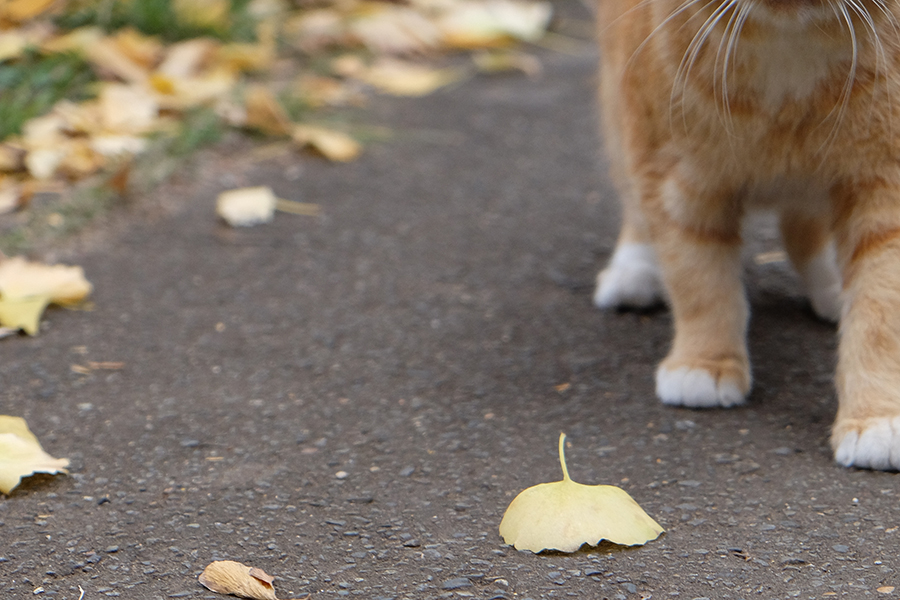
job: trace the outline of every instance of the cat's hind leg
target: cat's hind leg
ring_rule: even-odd
[[[839,321],[842,307],[841,297],[842,281],[838,268],[834,243],[832,242],[827,216],[812,216],[786,209],[781,216],[781,230],[784,246],[803,283],[814,312],[821,319],[835,323]]]
[[[593,299],[594,305],[602,309],[631,308],[639,309],[652,307],[662,303],[664,299],[664,292],[655,252],[643,229],[637,208],[626,203],[624,207],[623,221],[616,248],[607,266],[598,274]]]

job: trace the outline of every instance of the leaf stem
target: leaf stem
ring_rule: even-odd
[[[560,462],[563,473],[564,481],[570,481],[570,479],[566,464],[565,455],[565,445],[566,434],[561,432],[559,440],[559,454]]]

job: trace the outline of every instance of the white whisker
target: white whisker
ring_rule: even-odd
[[[676,71],[670,102],[670,106],[674,104],[674,100],[680,89],[680,95],[683,99],[687,94],[688,80],[703,47],[722,18],[737,5],[737,0],[729,0],[715,8],[700,27],[689,44]],[[682,108],[682,118],[686,116]]]

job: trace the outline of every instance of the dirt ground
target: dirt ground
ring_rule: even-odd
[[[59,256],[84,267],[95,287],[93,311],[49,310],[41,336],[0,341],[0,412],[23,416],[51,454],[73,459],[69,476],[34,476],[0,504],[0,588],[4,597],[161,599],[218,597],[198,585],[197,574],[212,560],[232,558],[274,574],[279,597],[395,599],[474,598],[886,598],[896,597],[900,511],[896,474],[843,469],[832,462],[827,439],[833,412],[834,328],[814,319],[785,263],[755,264],[755,254],[777,249],[772,223],[756,223],[746,261],[753,318],[750,334],[756,384],[748,406],[724,411],[696,411],[664,407],[653,398],[652,369],[666,351],[671,329],[668,313],[603,313],[590,306],[593,278],[613,247],[618,219],[615,194],[604,175],[593,106],[595,52],[587,41],[570,54],[543,52],[545,73],[535,81],[521,76],[480,78],[422,100],[378,99],[368,118],[396,133],[350,165],[334,165],[291,154],[270,155],[249,141],[231,139],[145,201],[159,210]],[[569,555],[520,553],[502,543],[496,528],[509,501],[526,486],[560,478],[555,445],[560,430],[569,434],[568,467],[575,481],[621,485],[668,531],[660,539],[631,550],[605,544]],[[215,194],[242,185],[270,185],[283,198],[322,204],[321,218],[279,214],[270,225],[235,231],[215,220]],[[121,370],[71,368],[105,361],[122,361]]]

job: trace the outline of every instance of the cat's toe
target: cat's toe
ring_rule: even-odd
[[[706,368],[692,368],[685,366],[671,369],[661,365],[656,374],[656,394],[664,404],[683,406],[694,408],[707,408],[736,406],[744,403],[748,385],[743,384],[739,378],[721,375],[715,376]]]
[[[835,461],[844,466],[881,470],[900,470],[900,417],[884,417],[859,420],[849,420],[835,425],[832,435],[832,443]]]
[[[617,249],[608,267],[599,273],[593,300],[595,306],[604,309],[610,309],[623,307],[636,308],[649,308],[662,302],[664,295],[659,272],[652,249],[648,246],[641,244],[624,244]]]

